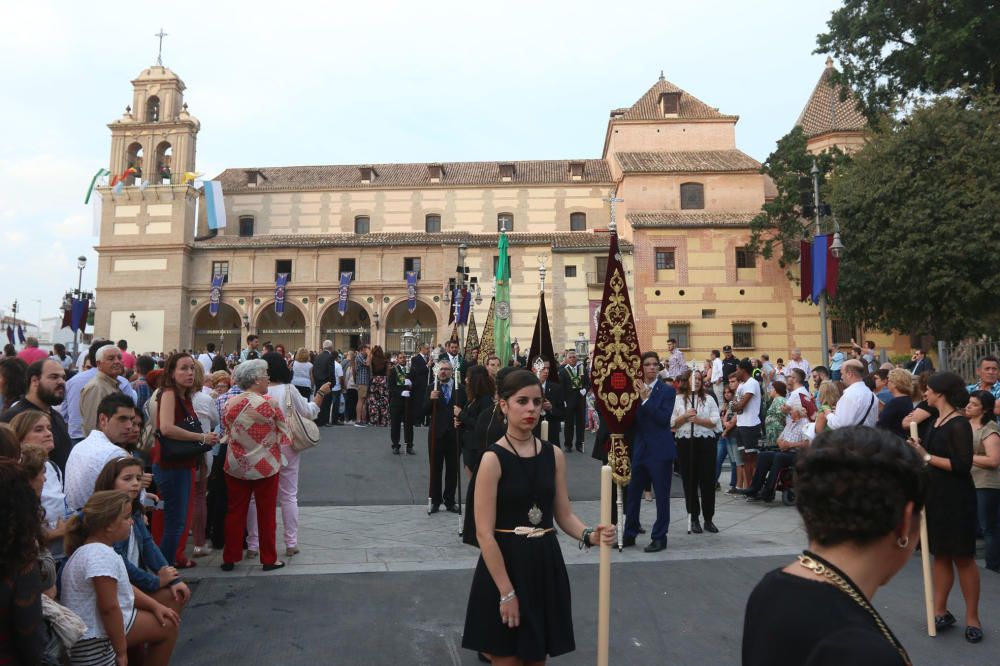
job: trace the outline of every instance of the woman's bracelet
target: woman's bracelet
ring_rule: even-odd
[[[510,592],[500,598],[499,604],[502,605],[510,601],[516,597],[516,592],[512,589]]]
[[[580,550],[587,549],[591,548],[591,544],[589,540],[590,535],[595,531],[591,528],[585,528],[582,533],[580,538],[578,547]]]

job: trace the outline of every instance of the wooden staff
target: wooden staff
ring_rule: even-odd
[[[928,636],[932,637],[936,636],[936,628],[933,609],[933,581],[928,542],[928,534],[925,508],[920,515],[920,538],[922,569],[927,627]],[[919,442],[918,423],[910,421],[910,436],[913,441]]]
[[[458,426],[455,427],[455,456],[456,458],[455,471],[457,478],[457,497],[458,519],[458,536],[463,536],[464,521],[462,516],[461,467],[461,447],[460,430]],[[460,381],[460,369],[456,367],[453,374],[454,380],[453,396],[455,397],[455,403],[458,404],[458,388]],[[454,410],[452,410],[453,423],[456,418],[453,414]]]
[[[610,603],[611,546],[602,540],[600,546],[599,575],[598,628],[597,659],[598,666],[607,666],[609,662]],[[600,488],[600,524],[606,526],[611,525],[611,493],[612,473],[610,465],[605,465],[601,467]],[[621,523],[621,513],[618,519]]]
[[[429,438],[430,442],[429,449],[429,485],[427,507],[427,514],[431,515],[434,483],[434,470],[435,430],[437,403],[436,400],[432,406],[432,414],[430,434]],[[431,368],[434,375],[433,382],[433,390],[437,392],[439,387],[438,370],[439,368],[437,363]]]

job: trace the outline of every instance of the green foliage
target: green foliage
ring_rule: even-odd
[[[1000,99],[993,94],[960,100],[946,97],[916,107],[907,119],[883,123],[874,139],[852,157],[851,167],[835,173],[831,181],[831,203],[838,218],[845,247],[835,308],[866,327],[928,335],[950,340],[997,331],[1000,320],[995,301],[1000,290],[1000,272],[996,259],[1000,238]]]
[[[912,360],[911,354],[906,353],[902,354],[895,354],[889,356],[889,361],[896,366],[901,367],[905,367],[906,364]]]
[[[764,162],[762,172],[771,177],[777,189],[777,196],[762,207],[762,212],[751,221],[751,238],[749,247],[767,259],[777,258],[779,265],[785,269],[789,279],[795,279],[791,269],[799,257],[801,239],[812,237],[815,232],[814,219],[802,217],[800,180],[808,179],[808,200],[812,202],[812,169],[814,158],[820,173],[820,200],[826,201],[829,188],[828,177],[831,171],[847,163],[847,156],[837,149],[814,156],[806,151],[807,138],[800,127],[796,126],[793,130],[780,139],[775,150]]]
[[[816,53],[832,53],[842,68],[839,78],[855,91],[870,120],[904,106],[916,95],[936,95],[964,88],[973,95],[1000,92],[1000,8],[995,0],[846,0],[843,7],[835,11],[828,22],[829,31],[818,36]]]

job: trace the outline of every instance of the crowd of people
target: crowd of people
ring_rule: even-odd
[[[324,425],[387,426],[392,455],[416,454],[415,430],[424,426],[431,472],[428,512],[459,512],[459,474],[469,479],[466,534],[487,545],[470,600],[469,646],[488,654],[555,654],[572,649],[572,627],[546,627],[552,642],[513,645],[503,632],[539,612],[509,603],[517,582],[497,569],[514,552],[529,555],[508,533],[523,537],[524,517],[507,512],[521,506],[539,537],[556,522],[585,545],[614,537],[610,525],[585,529],[569,510],[563,475],[566,454],[583,451],[585,432],[596,432],[592,457],[607,461],[609,433],[592,409],[589,369],[572,348],[555,358],[528,359],[517,353],[505,369],[495,355],[463,357],[456,341],[388,357],[378,345],[341,354],[326,340],[320,352],[287,351],[250,336],[240,355],[222,356],[210,345],[199,353],[133,356],[124,341],[96,340],[77,365],[59,349],[50,355],[28,344],[28,355],[0,359],[0,465],[0,518],[11,538],[0,544],[6,626],[0,635],[0,662],[35,663],[61,656],[76,664],[122,664],[127,654],[146,664],[168,663],[189,592],[181,573],[213,550],[221,550],[223,571],[257,559],[265,572],[280,569],[298,550],[298,492],[300,454],[318,443]],[[647,553],[667,549],[672,476],[681,476],[690,533],[718,533],[714,518],[717,491],[767,504],[783,483],[816,501],[801,480],[816,447],[827,450],[850,432],[852,446],[881,451],[892,442],[922,463],[927,493],[906,495],[917,508],[926,496],[930,554],[934,556],[936,624],[943,630],[957,623],[946,602],[956,577],[965,603],[965,638],[976,643],[984,637],[978,613],[979,573],[975,560],[976,536],[985,538],[986,568],[1000,573],[1000,365],[994,357],[981,358],[973,385],[948,372],[934,372],[925,353],[915,352],[909,367],[876,366],[873,345],[830,354],[826,364],[813,367],[794,349],[788,359],[736,358],[728,345],[703,362],[686,361],[675,340],[669,340],[663,362],[655,351],[643,354],[639,415],[625,436],[634,472],[624,495],[624,546],[646,533],[638,518],[642,499],[657,502]],[[477,603],[493,594],[503,599],[498,627],[479,629]],[[525,459],[551,482],[537,489],[523,486]],[[819,538],[810,533],[816,553],[851,535]],[[276,514],[281,509],[284,551],[279,553]],[[731,466],[727,489],[719,483],[725,459]],[[564,604],[562,590],[539,604]],[[868,431],[880,432],[878,443],[863,445]],[[900,517],[901,540],[913,525]]]

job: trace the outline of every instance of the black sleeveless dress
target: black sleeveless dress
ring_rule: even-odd
[[[524,660],[541,660],[573,651],[575,647],[572,622],[570,587],[566,569],[555,530],[538,537],[529,538],[511,533],[496,532],[496,539],[519,603],[520,626],[512,629],[502,623],[499,608],[500,594],[481,556],[475,571],[470,592],[462,644],[465,648],[499,656],[515,656]],[[529,527],[528,512],[536,501],[543,514],[539,528],[552,528],[555,487],[555,462],[553,446],[543,441],[540,453],[536,457],[522,458],[494,443],[487,449],[498,457],[502,469],[497,491],[496,529],[513,529],[520,526]]]

